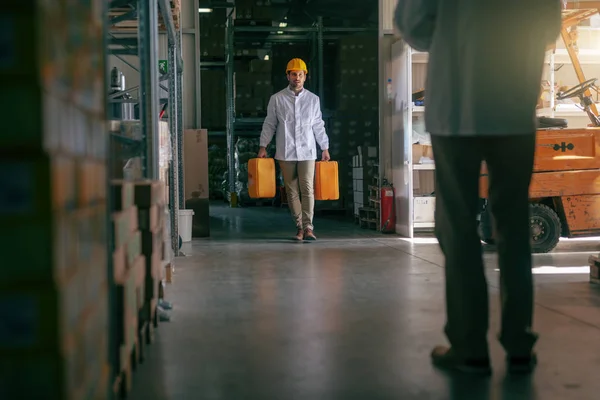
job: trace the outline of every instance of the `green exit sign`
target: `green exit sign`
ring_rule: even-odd
[[[168,73],[168,60],[159,60],[159,71],[161,75],[164,75]]]

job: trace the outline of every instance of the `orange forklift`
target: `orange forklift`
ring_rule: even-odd
[[[554,249],[561,237],[571,238],[588,236],[600,236],[600,120],[596,106],[592,99],[590,89],[595,89],[596,79],[586,80],[577,55],[575,30],[578,24],[600,11],[600,2],[582,2],[580,3],[568,3],[563,11],[563,19],[561,35],[579,81],[578,85],[557,95],[556,100],[579,98],[581,107],[587,114],[591,122],[587,128],[577,129],[568,128],[567,121],[560,118],[538,117],[537,141],[533,175],[530,187],[530,218],[532,249],[534,253],[547,253]],[[493,221],[487,206],[488,178],[486,166],[484,162],[480,179],[480,196],[482,200],[482,211],[480,215],[480,236],[483,241],[490,244],[494,243]]]

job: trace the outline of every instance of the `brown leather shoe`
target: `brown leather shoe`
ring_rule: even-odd
[[[310,229],[305,229],[304,234],[304,240],[308,240],[313,241],[317,239],[312,230]]]
[[[304,240],[304,233],[302,229],[300,227],[297,231],[297,233],[294,238],[295,240],[302,241]]]

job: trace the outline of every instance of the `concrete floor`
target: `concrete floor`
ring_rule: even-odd
[[[315,219],[317,243],[295,243],[287,239],[295,233],[286,209],[263,208],[228,209],[221,206],[212,208],[212,238],[183,245],[188,256],[178,260],[173,283],[166,286],[166,298],[175,304],[172,321],[159,325],[156,342],[150,347],[148,359],[135,374],[133,400],[257,399],[261,400],[382,399],[460,399],[473,400],[484,399],[597,400],[600,395],[600,289],[589,284],[587,257],[600,251],[599,241],[563,241],[553,253],[535,256],[537,292],[534,329],[541,334],[537,347],[540,361],[537,371],[529,378],[505,378],[504,355],[495,338],[498,327],[498,288],[495,253],[486,251],[492,311],[490,335],[494,372],[492,379],[452,377],[431,368],[428,354],[434,344],[444,344],[443,258],[434,239],[424,236],[411,241],[367,231],[330,219]]]

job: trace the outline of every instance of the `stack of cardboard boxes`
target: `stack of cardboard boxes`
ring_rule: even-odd
[[[272,7],[271,0],[236,0],[236,23],[240,23],[247,24],[251,22],[256,23],[269,23],[273,20],[283,19],[286,9],[282,7],[276,8]]]
[[[224,59],[225,55],[225,43],[226,13],[226,9],[215,9],[210,13],[200,14],[200,30],[201,52],[201,58],[209,60],[212,59]]]
[[[113,181],[112,186],[112,196],[115,211],[112,216],[114,244],[113,261],[114,282],[117,287],[116,307],[117,311],[116,321],[117,331],[117,347],[113,349],[118,363],[115,367],[115,371],[124,373],[127,388],[131,388],[131,369],[135,363],[135,358],[139,353],[137,349],[140,344],[138,338],[138,311],[140,307],[140,291],[143,296],[145,272],[145,259],[141,252],[142,240],[138,219],[138,210],[134,202],[134,183],[125,181]]]
[[[112,181],[113,202],[115,211],[112,216],[112,226],[114,238],[113,264],[114,268],[114,282],[116,286],[117,332],[117,347],[113,349],[118,363],[114,368],[125,380],[125,387],[131,389],[131,372],[139,358],[144,344],[151,339],[153,326],[156,321],[156,311],[158,300],[158,286],[162,276],[163,247],[164,185],[159,181]]]
[[[363,207],[373,205],[369,200],[370,193],[369,186],[378,186],[376,177],[377,171],[376,164],[378,161],[378,149],[375,147],[366,147],[358,146],[357,153],[352,160],[352,171],[353,193],[354,202],[353,213],[355,217],[359,217],[359,209]]]
[[[226,74],[224,69],[214,69],[209,70],[201,70],[202,91],[201,96],[201,115],[202,125],[207,129],[224,130],[226,126],[226,101],[225,78]]]
[[[269,100],[273,93],[272,76],[272,62],[267,60],[254,59],[250,61],[248,68],[236,70],[235,75],[236,98],[235,103],[236,114],[240,116],[265,116]]]
[[[108,327],[107,273],[106,156],[106,127],[104,121],[104,81],[102,16],[89,3],[51,2],[9,2],[3,5],[3,53],[0,74],[8,128],[0,136],[0,243],[3,270],[0,282],[1,321],[0,326],[0,398],[61,399],[106,398],[109,374],[107,341]]]
[[[360,199],[355,199],[355,176],[353,158],[356,154],[356,148],[369,149],[376,149],[378,145],[379,126],[378,81],[378,44],[376,35],[365,36],[353,35],[341,39],[339,45],[339,79],[337,85],[337,111],[335,115],[330,133],[331,151],[332,158],[339,162],[340,184],[340,196],[344,196],[344,202],[341,206],[351,210],[353,203],[361,203]],[[367,182],[371,182],[373,178],[371,165],[366,165],[361,179]],[[365,198],[362,204],[367,204]],[[367,158],[362,158],[365,163]]]
[[[138,221],[141,234],[141,251],[145,261],[145,274],[143,294],[139,297],[145,299],[141,311],[141,324],[148,323],[147,327],[150,331],[149,338],[151,337],[152,324],[156,322],[156,310],[158,303],[159,286],[163,276],[164,242],[165,187],[161,181],[142,181],[135,184],[135,205],[138,211]]]

